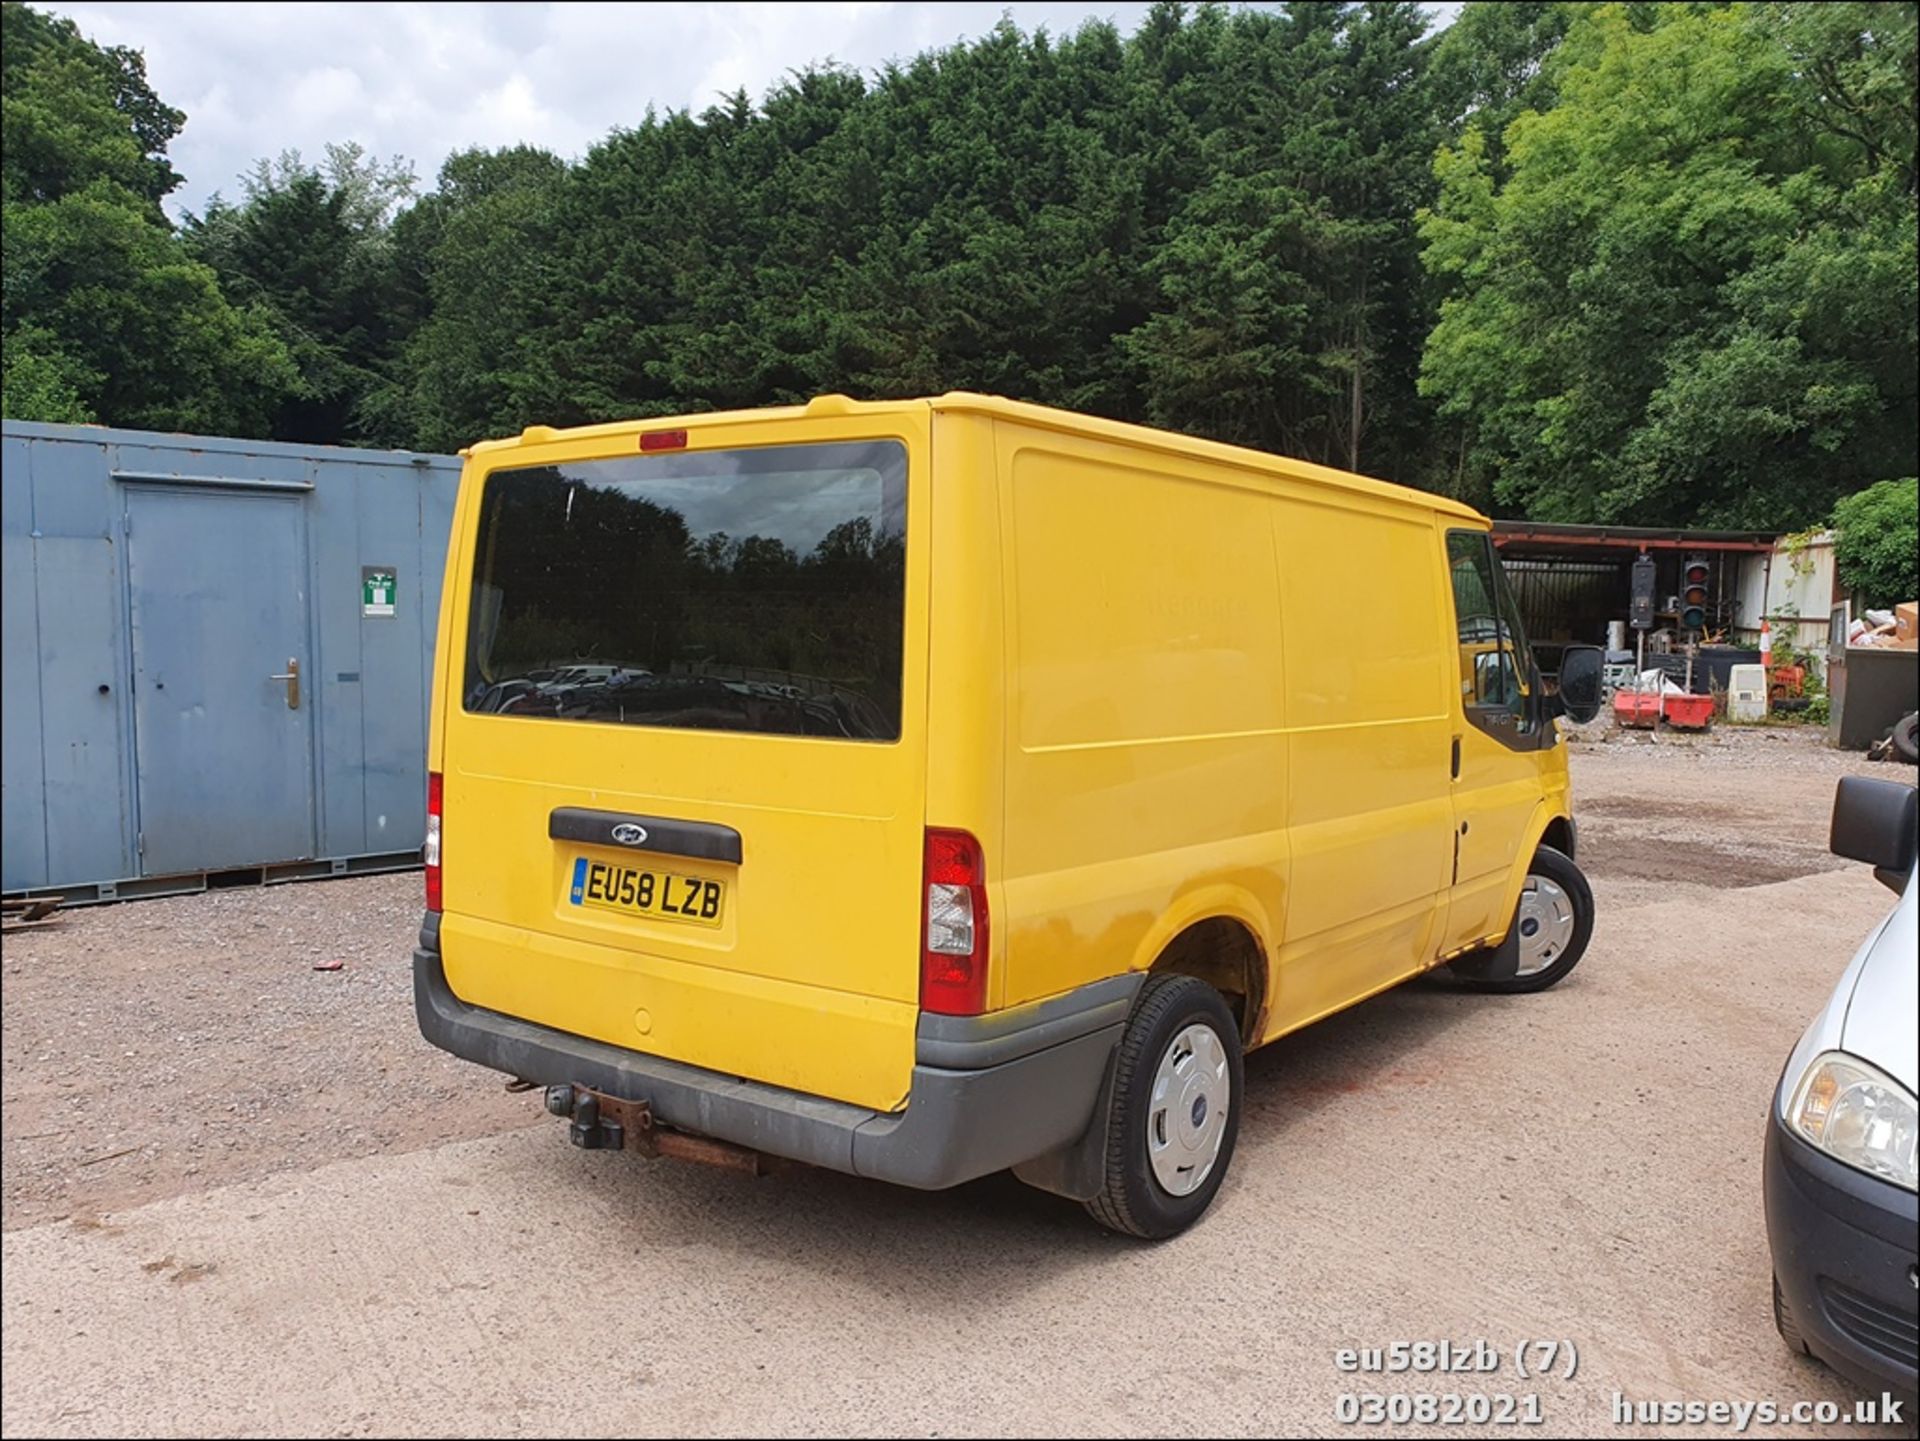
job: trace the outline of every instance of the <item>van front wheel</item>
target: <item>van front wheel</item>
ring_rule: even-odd
[[[1508,936],[1499,946],[1452,962],[1453,973],[1478,990],[1507,994],[1543,991],[1564,979],[1582,957],[1590,939],[1594,920],[1594,898],[1585,876],[1568,856],[1543,844],[1535,853]]]
[[[1234,1150],[1242,1102],[1243,1060],[1239,1029],[1223,997],[1209,985],[1191,976],[1167,975],[1148,979],[1119,1044],[1115,1062],[1113,1100],[1109,1110],[1103,1190],[1086,1205],[1092,1217],[1113,1230],[1145,1239],[1164,1239],[1182,1232],[1204,1213],[1221,1186]]]

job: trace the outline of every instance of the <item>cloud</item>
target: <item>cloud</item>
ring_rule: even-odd
[[[1089,18],[1105,18],[1130,32],[1149,8],[1145,0],[992,0],[988,3],[898,3],[894,0],[840,0],[836,3],[632,4],[58,3],[51,5],[99,43],[129,45],[145,52],[150,80],[163,100],[187,113],[187,125],[169,152],[186,182],[168,203],[172,211],[199,210],[216,190],[231,196],[255,161],[292,147],[317,160],[327,142],[356,141],[375,155],[410,158],[427,186],[448,154],[467,147],[534,143],[575,159],[613,129],[638,125],[650,109],[703,109],[740,87],[756,100],[789,72],[831,59],[871,73],[886,62],[987,32],[1005,12],[1024,30],[1072,31]]]

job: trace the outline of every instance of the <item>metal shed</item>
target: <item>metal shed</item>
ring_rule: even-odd
[[[1643,553],[1655,562],[1657,610],[1669,612],[1667,598],[1678,594],[1684,556],[1705,557],[1712,577],[1708,609],[1711,628],[1757,638],[1759,624],[1766,612],[1758,607],[1775,537],[1765,532],[1686,530],[1543,523],[1519,520],[1496,520],[1492,531],[1525,625],[1544,670],[1557,670],[1559,652],[1569,643],[1606,644],[1608,623],[1628,619],[1632,562]],[[1749,573],[1760,581],[1748,587]],[[1657,619],[1678,620],[1667,613]]]
[[[413,866],[423,834],[424,761],[434,624],[460,461],[452,457],[5,421],[0,459],[0,641],[4,776],[0,892],[60,892],[78,901],[202,889],[210,879],[273,880]]]

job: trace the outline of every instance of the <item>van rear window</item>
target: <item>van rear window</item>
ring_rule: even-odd
[[[466,711],[605,723],[888,741],[900,734],[904,611],[905,447],[895,440],[636,455],[494,472],[485,480],[473,570],[464,693]]]

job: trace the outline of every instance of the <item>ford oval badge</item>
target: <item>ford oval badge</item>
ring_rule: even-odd
[[[644,844],[648,837],[648,832],[641,826],[631,823],[622,823],[612,827],[611,836],[614,841],[627,846],[638,846]]]

